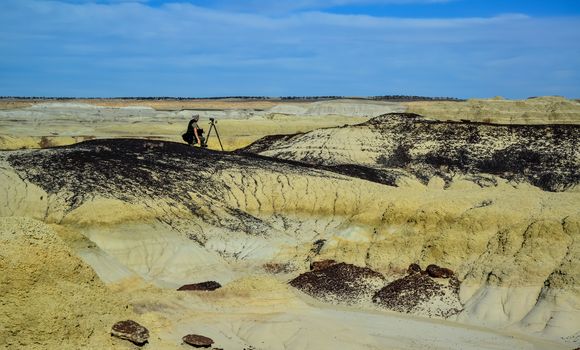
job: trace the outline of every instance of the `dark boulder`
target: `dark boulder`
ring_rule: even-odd
[[[111,335],[123,339],[128,340],[140,346],[146,344],[149,338],[149,331],[144,327],[136,322],[132,320],[126,320],[115,323],[112,328]]]
[[[429,276],[435,278],[449,278],[453,276],[454,272],[451,270],[447,268],[443,268],[433,264],[427,266],[426,271]]]
[[[183,342],[194,347],[201,348],[206,348],[211,347],[214,342],[212,339],[201,335],[192,334],[188,334],[182,338]]]
[[[217,282],[213,281],[208,281],[204,282],[184,285],[176,289],[179,291],[212,291],[221,288],[221,284]]]
[[[334,260],[332,259],[328,259],[326,260],[318,261],[314,261],[310,263],[310,269],[311,271],[320,270],[324,269],[333,265],[337,264],[338,263]]]
[[[422,271],[420,265],[416,263],[411,263],[413,264],[410,264],[407,270],[407,274],[412,275],[412,274],[421,273]]]

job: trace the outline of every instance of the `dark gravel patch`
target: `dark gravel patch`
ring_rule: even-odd
[[[316,298],[326,301],[344,303],[352,303],[362,301],[369,298],[369,296],[384,284],[384,275],[365,267],[360,267],[345,263],[338,263],[325,268],[307,272],[300,275],[289,282],[294,287]]]
[[[480,182],[481,174],[494,175],[516,183],[527,182],[546,191],[563,191],[580,183],[580,125],[502,125],[486,123],[439,121],[428,120],[416,114],[392,113],[377,117],[358,125],[320,130],[316,134],[317,140],[338,137],[345,138],[344,129],[366,129],[372,133],[365,141],[364,147],[379,154],[374,164],[352,164],[352,159],[342,163],[334,159],[342,159],[333,155],[334,149],[324,148],[324,158],[314,150],[307,154],[297,151],[301,145],[310,141],[313,133],[264,138],[245,148],[244,153],[275,152],[275,157],[326,167],[340,173],[394,186],[397,179],[405,174],[410,174],[426,184],[434,175],[443,178],[448,185],[455,175],[462,174],[483,186],[490,185],[489,181]],[[339,128],[343,132],[335,134]],[[336,155],[340,154],[341,150],[336,150]]]

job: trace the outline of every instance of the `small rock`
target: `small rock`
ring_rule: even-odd
[[[132,320],[126,320],[115,323],[112,328],[111,335],[123,339],[128,340],[136,344],[141,346],[147,342],[149,337],[149,331],[144,327]]]
[[[328,259],[326,260],[310,262],[310,270],[312,271],[321,270],[329,267],[338,263],[334,260],[332,259]]]
[[[407,270],[407,274],[412,275],[412,274],[421,273],[422,271],[420,265],[416,263],[411,263],[413,264],[410,264]]]
[[[455,274],[452,270],[445,268],[443,268],[433,264],[432,264],[428,266],[427,265],[426,271],[429,276],[433,278],[449,278]]]
[[[293,271],[296,269],[294,265],[293,264],[288,262],[286,263],[275,263],[271,262],[263,265],[264,270],[268,273],[277,274],[284,273],[288,273]]]
[[[215,281],[208,281],[204,282],[184,285],[178,288],[177,290],[180,291],[212,291],[221,288],[221,284]]]
[[[204,336],[193,334],[188,334],[182,338],[183,342],[190,345],[194,347],[202,347],[206,348],[211,346],[214,342],[212,339]]]

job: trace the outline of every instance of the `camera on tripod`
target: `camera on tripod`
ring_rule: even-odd
[[[218,131],[216,126],[217,122],[215,119],[216,118],[209,118],[210,122],[210,127],[207,136],[203,145],[201,146],[203,147],[207,147],[207,143],[211,134],[213,128],[214,130],[215,128],[215,133],[217,137],[222,151],[224,151]]]

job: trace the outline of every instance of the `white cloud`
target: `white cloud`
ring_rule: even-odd
[[[64,3],[79,4],[88,4],[92,3],[97,4],[107,4],[128,3],[148,3],[151,1],[149,0],[47,0],[50,1],[59,1]]]
[[[221,8],[238,11],[245,11],[269,13],[284,13],[301,10],[321,10],[334,7],[347,6],[382,5],[428,4],[447,3],[459,0],[287,0],[275,1],[253,0],[216,0],[212,2],[212,6],[216,6]]]

